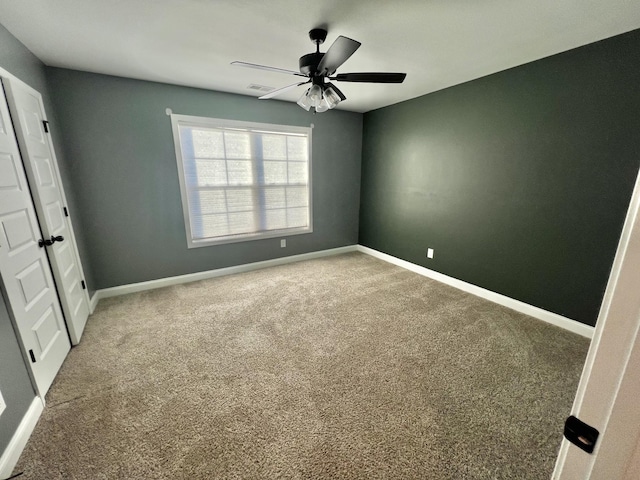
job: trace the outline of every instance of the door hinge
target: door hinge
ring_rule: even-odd
[[[42,122],[43,124],[45,133],[49,133],[49,122],[47,120],[43,120]]]
[[[32,349],[31,350],[30,348],[29,353],[32,363],[36,363],[36,359],[34,353]]]
[[[63,212],[64,210],[65,217],[69,217],[69,215],[67,207],[63,207]]]
[[[598,430],[573,416],[569,416],[565,422],[564,433],[565,438],[578,447],[588,453],[592,453],[594,449],[599,434]]]
[[[85,290],[86,290],[86,285],[84,280],[82,280],[81,283],[82,289]]]

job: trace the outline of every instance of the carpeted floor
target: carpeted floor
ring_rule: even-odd
[[[353,253],[102,300],[90,319],[81,344],[72,350],[47,397],[47,406],[14,472],[25,472],[21,479],[390,479],[549,479],[561,439],[563,420],[568,416],[589,343],[586,339],[373,258]]]

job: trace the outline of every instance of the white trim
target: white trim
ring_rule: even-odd
[[[279,258],[235,266],[200,272],[142,282],[97,290],[92,300],[97,303],[99,299],[154,289],[201,280],[240,273],[286,264],[345,253],[357,251],[357,245],[350,245],[348,246]]]
[[[594,328],[576,321],[508,297],[448,276],[398,258],[361,245],[352,245],[342,247],[252,263],[195,273],[126,285],[97,290],[91,299],[91,311],[93,312],[100,299],[143,291],[244,272],[339,254],[357,251],[367,254],[474,295],[485,299],[588,338],[593,338]]]
[[[58,185],[58,189],[64,206],[68,212],[69,206],[65,192],[61,174],[53,140],[53,136],[49,134],[49,145],[52,158],[52,164],[56,181]],[[80,257],[74,229],[71,216],[69,215],[65,217],[67,223],[71,238],[64,241],[70,240],[73,245],[74,255],[81,279],[86,279]],[[12,87],[11,82],[16,83],[29,92],[38,99],[39,106],[43,116],[43,120],[48,121],[41,93],[23,81],[14,77],[13,75],[8,75],[10,90]],[[87,303],[90,301],[88,290],[85,289],[82,293]]]
[[[11,440],[0,458],[0,478],[5,478],[10,476],[22,453],[44,409],[43,400],[39,397],[35,397],[19,425]]]
[[[188,249],[271,238],[313,233],[312,152],[312,128],[300,126],[271,124],[175,114],[171,113],[170,118],[172,128],[185,227],[185,231]],[[273,229],[261,230],[239,234],[199,238],[194,238],[193,224],[197,219],[192,217],[192,211],[190,203],[192,188],[188,184],[186,170],[190,162],[185,161],[181,131],[180,127],[206,128],[220,130],[228,129],[259,133],[278,133],[289,136],[295,135],[307,138],[307,180],[306,184],[308,200],[307,210],[308,214],[308,225],[303,227],[293,227],[275,230]],[[250,188],[255,198],[257,191],[265,187],[270,188],[270,185],[261,184],[256,180],[253,185],[239,185],[238,188]],[[256,168],[254,154],[250,158],[254,174]],[[216,187],[225,191],[229,188],[233,188],[232,184]],[[254,210],[258,209],[255,204]]]
[[[511,298],[429,269],[358,244],[357,250],[361,252],[391,263],[411,271],[464,291],[514,310],[588,338],[593,338],[594,328],[576,321]]]
[[[11,80],[20,82],[27,86],[33,90],[33,87],[32,87],[17,77],[6,70],[4,68],[0,67],[0,76],[4,78],[7,78]]]
[[[96,308],[100,298],[101,298],[98,292],[97,291],[90,297],[89,306],[90,315],[93,314]]]
[[[27,134],[18,118],[18,106],[16,98],[16,92],[18,88],[37,99],[43,122],[48,120],[41,93],[13,75],[0,68],[0,78],[5,86],[6,99],[11,113],[15,115],[13,119],[14,132],[21,151],[21,159],[28,179],[32,177],[33,166],[31,157],[25,145]],[[48,139],[47,145],[51,158],[51,165],[62,205],[67,213],[65,220],[68,233],[66,241],[70,242],[75,263],[81,280],[86,278],[80,257],[74,229],[71,218],[68,214],[68,204],[60,172],[52,135],[45,135]],[[66,324],[69,336],[73,345],[78,345],[87,320],[86,316],[79,325],[70,318],[67,319]],[[41,214],[44,207],[37,191],[31,187],[33,204],[36,210],[40,230],[44,233],[48,231],[47,223],[42,219],[46,216]],[[70,313],[67,317],[77,317],[69,312],[64,289],[62,285],[57,289],[60,299],[60,305],[66,313]],[[56,278],[61,275],[56,261],[50,261],[50,268]],[[87,289],[81,292],[85,304],[89,307],[89,297]]]

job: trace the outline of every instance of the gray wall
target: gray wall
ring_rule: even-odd
[[[360,229],[360,243],[431,269],[590,325],[595,324],[640,162],[640,30],[626,34],[389,107],[365,114]],[[428,260],[425,254],[428,247],[435,248],[435,259]]]
[[[274,100],[262,101],[250,97],[54,68],[48,68],[49,85],[56,93],[54,101],[70,166],[70,174],[80,206],[81,220],[89,246],[89,260],[93,274],[92,287],[97,289],[241,264],[353,244],[357,243],[362,131],[362,114],[334,111],[313,115],[294,104]],[[286,249],[280,249],[278,238],[191,249],[187,247],[170,118],[164,113],[167,107],[180,114],[303,126],[313,123],[313,233],[288,237]]]
[[[28,408],[35,397],[35,393],[31,384],[8,313],[4,297],[0,294],[0,389],[8,407],[0,417],[0,455],[2,455]],[[35,88],[39,89],[44,87],[44,66],[20,43],[5,29],[0,24],[0,66],[21,79]]]
[[[36,396],[29,378],[26,365],[23,360],[8,313],[4,297],[0,294],[0,388],[7,407],[0,417],[0,457],[13,436],[32,401]]]
[[[61,176],[73,224],[80,257],[83,263],[83,268],[89,288],[93,283],[93,277],[90,263],[88,258],[84,231],[76,214],[78,210],[75,195],[75,190],[70,178],[69,172],[72,167],[67,161],[64,146],[61,140],[56,114],[51,101],[52,97],[47,81],[47,77],[44,64],[36,57],[8,31],[0,23],[0,66],[39,92],[42,96],[47,117],[50,123],[52,139]]]

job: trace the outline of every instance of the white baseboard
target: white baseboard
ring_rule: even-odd
[[[97,306],[100,296],[98,291],[96,291],[90,298],[89,306],[89,310],[90,314],[93,314]]]
[[[352,245],[342,247],[235,266],[126,285],[97,290],[91,298],[91,313],[95,310],[96,306],[100,299],[202,280],[307,260],[356,251],[364,253],[388,262],[493,302],[588,338],[593,338],[594,328],[576,321],[491,291],[398,258],[361,245]]]
[[[10,476],[22,453],[44,409],[44,405],[40,397],[35,397],[8,445],[0,458],[0,478],[6,478]]]
[[[92,298],[91,303],[95,306],[100,299],[159,288],[201,280],[240,273],[286,264],[329,256],[350,252],[357,252],[357,245],[350,245],[348,246],[279,258],[265,261],[251,263],[235,266],[160,279],[97,290]]]
[[[579,322],[508,297],[429,269],[358,244],[357,250],[424,276],[438,281],[519,312],[578,334],[591,339],[595,328]]]

